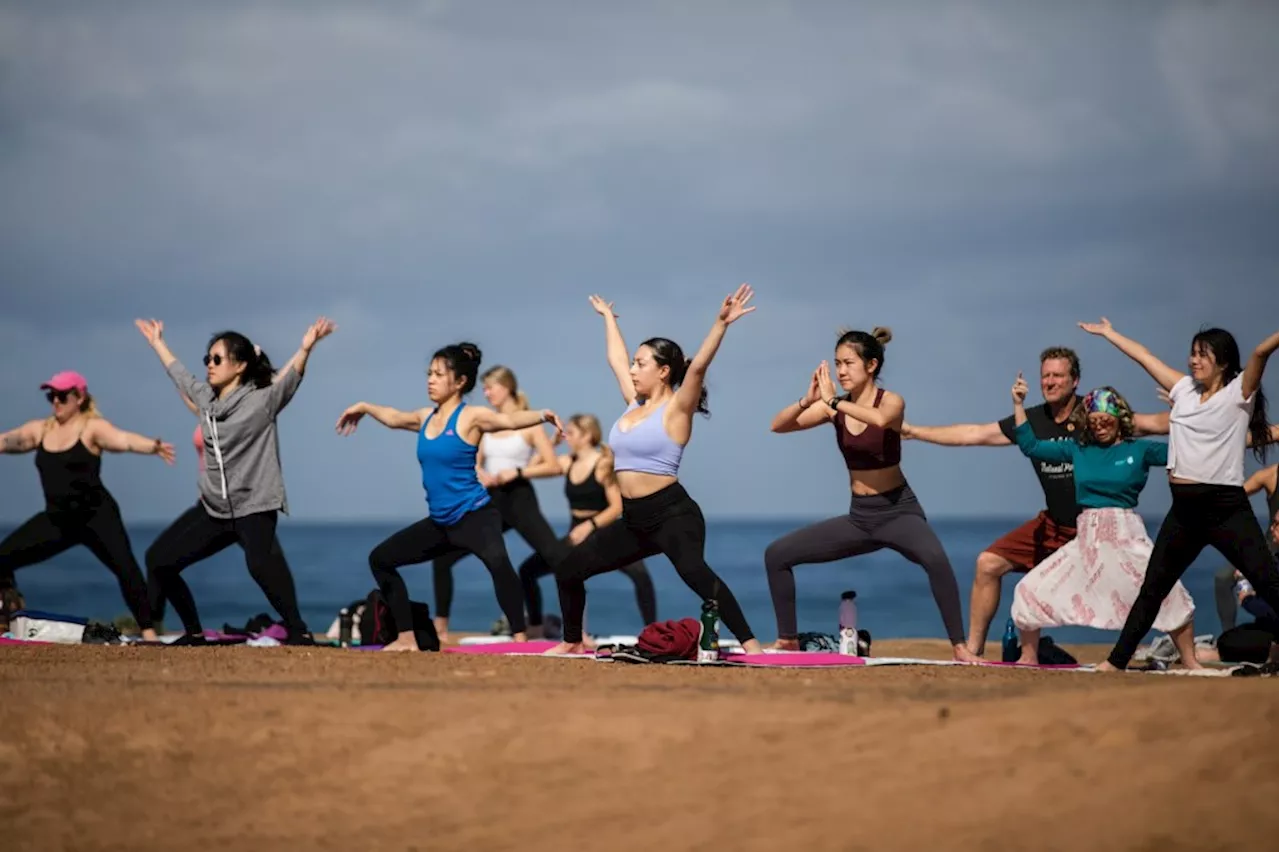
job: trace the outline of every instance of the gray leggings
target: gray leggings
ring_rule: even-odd
[[[793,570],[796,565],[824,563],[888,548],[896,551],[925,570],[949,640],[955,646],[965,641],[958,585],[947,556],[909,485],[877,495],[852,495],[850,513],[810,525],[780,538],[769,545],[765,553],[766,570],[777,621],[778,638],[790,639],[797,637],[796,594]]]

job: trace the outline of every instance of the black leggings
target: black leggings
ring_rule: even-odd
[[[29,519],[0,543],[0,587],[4,586],[15,570],[44,561],[76,545],[84,545],[115,575],[124,598],[140,629],[152,629],[153,621],[143,574],[136,560],[116,501],[107,493],[92,509],[70,512],[44,511]]]
[[[497,508],[491,503],[468,513],[452,526],[442,526],[428,517],[395,533],[375,547],[369,556],[370,569],[393,615],[398,632],[412,631],[413,627],[409,595],[404,581],[397,569],[406,565],[417,564],[458,551],[462,557],[468,554],[477,556],[491,574],[497,598],[513,633],[524,633],[525,623],[519,580],[508,556],[502,536],[502,518]]]
[[[706,563],[704,557],[706,533],[705,521],[699,508],[678,481],[651,495],[636,499],[623,499],[623,518],[595,533],[571,551],[555,569],[564,623],[564,642],[581,643],[586,595],[585,580],[661,553],[670,559],[681,578],[703,601],[716,599],[723,624],[743,643],[755,638],[733,593]]]
[[[202,628],[194,598],[180,573],[186,568],[215,554],[237,542],[243,549],[248,570],[284,623],[290,635],[305,634],[307,629],[299,610],[294,581],[276,537],[277,511],[268,511],[231,519],[212,518],[201,504],[197,503],[166,528],[147,550],[146,559],[152,607],[160,607],[164,597],[172,604],[188,634],[201,634]]]
[[[1237,663],[1242,662],[1260,664],[1266,663],[1270,655],[1271,646],[1276,640],[1276,629],[1274,623],[1270,624],[1256,621],[1225,630],[1219,637],[1216,644],[1220,661],[1224,663]]]
[[[543,621],[543,607],[539,579],[555,570],[541,557],[536,553],[531,555],[523,562],[518,571],[524,591],[524,597],[529,626],[540,626]],[[616,569],[634,582],[637,604],[643,624],[647,626],[657,621],[657,611],[655,587],[643,559]],[[573,524],[585,522],[590,516],[572,518]],[[571,549],[574,545],[566,538],[561,541],[567,549]],[[599,533],[597,529],[583,543]]]
[[[1107,660],[1120,670],[1127,666],[1142,639],[1151,628],[1161,604],[1178,580],[1206,546],[1213,546],[1251,583],[1260,598],[1275,611],[1277,607],[1277,570],[1261,528],[1242,487],[1199,484],[1171,484],[1172,504],[1156,538],[1144,580],[1118,640]]]
[[[536,554],[552,566],[561,559],[569,548],[555,533],[541,512],[534,487],[526,480],[516,480],[506,485],[490,489],[491,503],[500,513],[503,533],[514,528]],[[453,565],[470,554],[466,549],[458,549],[433,559],[433,578],[437,616],[449,618],[454,593]]]
[[[793,569],[796,565],[826,563],[887,548],[897,551],[908,560],[924,568],[949,641],[954,645],[963,644],[965,638],[957,580],[944,549],[927,521],[925,513],[908,484],[881,494],[852,497],[849,513],[804,527],[772,542],[765,551],[765,565],[776,617],[779,638],[792,639],[797,636],[796,591]]]

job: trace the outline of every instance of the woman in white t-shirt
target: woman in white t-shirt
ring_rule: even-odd
[[[1265,461],[1270,432],[1261,380],[1269,357],[1277,350],[1278,336],[1274,333],[1255,348],[1247,364],[1242,367],[1238,345],[1230,333],[1217,327],[1201,331],[1193,337],[1186,376],[1160,361],[1148,349],[1116,332],[1105,317],[1097,323],[1079,323],[1086,332],[1102,336],[1143,367],[1169,393],[1172,404],[1167,468],[1173,502],[1156,538],[1142,586],[1114,649],[1098,670],[1124,670],[1145,634],[1151,629],[1162,602],[1205,546],[1213,546],[1251,582],[1261,599],[1277,610],[1277,572],[1262,530],[1245,494],[1243,461],[1248,436],[1260,461]]]

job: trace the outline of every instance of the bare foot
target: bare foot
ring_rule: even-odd
[[[1025,656],[1020,656],[1016,663],[1018,665],[1039,666],[1038,657],[1029,657]]]
[[[1190,662],[1183,660],[1181,665],[1188,670],[1202,670],[1206,668],[1197,659],[1193,658]]]
[[[785,652],[800,652],[800,644],[798,638],[779,638],[769,646],[769,650]],[[753,651],[748,651],[748,653],[758,653]],[[750,640],[758,644],[756,640]],[[744,644],[744,650],[746,650],[746,645]],[[762,647],[760,652],[764,652]]]
[[[562,642],[542,654],[544,655],[567,655],[580,654],[584,652],[584,645],[580,642],[576,643]]]
[[[758,640],[753,638],[742,643],[743,651],[748,654],[759,654],[764,653],[764,649],[762,645]],[[799,650],[798,641],[796,641],[796,647],[794,650]]]
[[[981,655],[973,653],[965,644],[958,644],[953,647],[953,658],[957,661],[965,663],[982,663],[984,661]]]
[[[437,616],[433,618],[433,623],[441,645],[448,643],[449,639],[448,626],[449,628],[449,618]]]
[[[141,640],[148,642],[154,642],[158,641],[158,636],[155,630],[149,628],[141,631]]]
[[[519,632],[512,635],[512,641],[517,642],[528,642],[528,635],[524,632]]]
[[[415,636],[411,633],[397,637],[393,642],[381,648],[383,651],[402,652],[418,652],[419,650]]]
[[[1115,672],[1119,670],[1107,661],[1103,661],[1094,667],[1094,671],[1103,672]]]

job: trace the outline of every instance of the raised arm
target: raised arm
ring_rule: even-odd
[[[1015,440],[1021,452],[1027,457],[1042,461],[1071,461],[1074,457],[1075,442],[1071,441],[1042,441],[1037,439],[1027,419],[1024,403],[1028,388],[1023,375],[1019,372],[1012,389],[1014,408],[1014,419],[1016,426],[1014,433]]]
[[[189,372],[169,349],[163,338],[163,323],[154,319],[137,319],[135,324],[151,346],[180,393],[198,406],[198,400],[211,398],[212,392],[208,384],[199,380]]]
[[[551,423],[558,432],[563,432],[563,427],[557,415],[549,409],[516,411],[507,413],[502,413],[480,406],[469,406],[464,411],[464,416],[470,415],[469,426],[476,429],[481,433],[512,430],[521,430],[544,423]]]
[[[1247,495],[1252,495],[1264,490],[1269,494],[1275,491],[1277,486],[1277,465],[1274,464],[1255,472],[1245,481],[1243,487]]]
[[[43,420],[32,420],[14,429],[0,434],[0,454],[23,454],[34,450],[39,444]]]
[[[199,409],[191,399],[184,393],[180,392],[180,396],[184,404],[192,414],[199,415]]]
[[[923,426],[911,424],[904,420],[901,427],[901,434],[904,439],[918,440],[944,446],[1010,446],[1013,442],[1003,431],[999,422],[980,424],[956,424],[944,426]]]
[[[291,357],[285,368],[277,373],[267,391],[273,412],[277,413],[287,405],[299,387],[304,375],[310,352],[317,342],[332,334],[336,329],[336,325],[326,317],[320,317],[305,331],[300,348]]]
[[[421,428],[429,412],[425,409],[405,411],[360,401],[344,411],[337,422],[336,431],[341,435],[348,435],[354,432],[361,418],[368,415],[381,424],[389,428],[416,431]]]
[[[84,429],[82,439],[104,451],[121,453],[126,452],[144,455],[157,455],[169,465],[174,464],[175,454],[173,445],[158,438],[152,438],[120,429],[103,418],[94,418]]]
[[[1078,323],[1079,327],[1091,334],[1103,337],[1145,369],[1164,390],[1171,390],[1184,375],[1161,361],[1144,346],[1122,335],[1114,329],[1106,317],[1102,317],[1098,323]]]
[[[606,338],[606,354],[608,363],[614,374],[625,401],[630,405],[637,398],[630,372],[630,358],[614,312],[612,302],[605,302],[599,295],[591,295],[589,299],[591,306],[604,318]]]
[[[832,412],[825,406],[816,405],[821,399],[821,393],[818,381],[818,369],[811,376],[807,390],[796,402],[789,405],[776,414],[771,424],[771,431],[779,434],[806,430],[830,421]]]
[[[752,287],[744,283],[735,292],[724,299],[711,330],[690,362],[683,380],[675,395],[673,407],[689,415],[698,410],[707,371],[717,352],[728,326],[756,309],[747,305],[753,295]]]
[[[839,399],[831,379],[827,362],[823,360],[818,369],[818,381],[823,400],[823,405],[833,413],[842,413],[867,424],[887,429],[897,429],[903,418],[906,404],[900,395],[890,392],[885,392],[878,407],[865,406],[846,399]]]
[[[1280,342],[1280,335],[1273,333],[1255,348],[1243,370],[1241,387],[1243,399],[1249,399],[1259,386],[1268,361]]]

